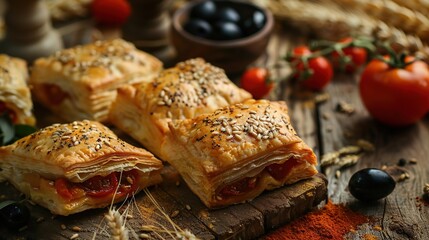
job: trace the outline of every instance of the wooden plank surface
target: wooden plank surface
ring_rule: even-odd
[[[174,223],[177,229],[188,230],[201,239],[254,239],[265,234],[272,229],[291,221],[312,209],[326,199],[327,189],[327,183],[325,177],[321,175],[275,190],[264,193],[249,203],[239,204],[225,208],[212,210],[205,207],[186,185],[175,170],[168,166],[163,173],[164,181],[160,186],[149,188],[148,192],[139,194],[124,203],[112,206],[131,218],[126,218],[128,228],[134,230],[137,235],[143,233],[147,234],[154,239],[174,239],[169,233],[158,233],[142,231],[142,226],[155,226],[159,229],[163,226],[175,236],[173,224],[163,215],[156,205],[158,204]],[[31,218],[28,227],[19,232],[9,231],[3,227],[0,228],[0,239],[68,239],[75,234],[79,234],[79,239],[105,239],[110,237],[107,222],[104,216],[108,213],[108,208],[91,210],[65,217],[52,215],[49,211],[39,206],[24,201],[31,211]],[[23,198],[17,190],[7,183],[0,183],[0,197],[11,200],[22,200]]]
[[[336,203],[343,203],[364,214],[373,217],[375,222],[369,225],[365,225],[355,234],[350,234],[346,239],[362,239],[363,234],[371,234],[380,239],[429,239],[429,208],[423,206],[416,198],[422,196],[424,184],[429,182],[429,121],[427,117],[415,125],[401,128],[390,128],[382,125],[369,117],[360,100],[357,84],[359,80],[358,76],[338,75],[326,91],[331,95],[331,99],[324,104],[320,105],[319,112],[327,117],[320,118],[321,134],[323,145],[322,153],[331,152],[345,146],[355,144],[358,139],[366,139],[375,145],[376,151],[365,154],[356,165],[341,171],[341,176],[337,179],[335,175],[336,167],[327,168],[325,172],[329,181],[329,197]],[[394,168],[400,158],[409,159],[414,158],[418,160],[418,164],[408,164],[403,167],[410,175],[409,179],[397,183],[396,188],[393,193],[386,198],[372,204],[364,204],[353,198],[346,188],[352,174],[361,169],[369,167],[381,168],[386,164],[389,168]],[[354,106],[355,112],[350,115],[340,113],[335,110],[339,101],[344,101]],[[382,231],[374,230],[373,226],[381,226]]]

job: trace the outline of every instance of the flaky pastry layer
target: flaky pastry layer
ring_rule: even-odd
[[[84,198],[67,201],[58,195],[52,184],[60,178],[70,184],[81,184],[95,177],[105,177],[111,174],[132,171],[137,172],[140,177],[139,189],[161,182],[160,172],[163,164],[149,152],[144,149],[135,147],[121,140],[110,130],[99,122],[84,120],[66,124],[55,124],[42,129],[7,146],[0,147],[0,180],[8,180],[17,188],[30,197],[35,202],[46,207],[56,214],[67,215],[91,208],[106,206],[112,202],[112,198]],[[44,180],[50,184],[38,183],[40,179]],[[120,197],[114,200],[119,201],[124,198]]]
[[[5,108],[13,112],[13,114],[16,118],[14,123],[33,125],[35,124],[35,119],[32,112],[33,106],[30,90],[27,84],[28,74],[27,66],[24,60],[12,57],[0,53],[0,102],[5,105]]]
[[[169,123],[171,137],[166,144],[170,150],[166,160],[176,168],[196,195],[209,207],[218,207],[249,200],[266,190],[293,183],[312,176],[317,173],[316,167],[317,161],[314,152],[299,138],[291,125],[285,102],[272,102],[265,100],[249,100],[242,103],[220,109],[210,114],[204,114],[191,119],[173,121]]]
[[[137,50],[132,44],[120,39],[111,40],[101,41],[86,45],[63,50],[50,57],[37,59],[34,65],[30,79],[34,94],[36,99],[59,116],[69,121],[89,119],[106,122],[112,101],[116,98],[116,89],[125,84],[135,84],[149,81],[156,76],[162,68],[162,63],[154,57],[144,52]]]
[[[159,76],[149,83],[144,83],[137,86],[126,86],[119,89],[117,98],[113,104],[110,114],[111,121],[118,127],[130,135],[152,152],[163,160],[165,152],[170,150],[164,146],[166,136],[169,131],[168,122],[178,119],[185,119],[192,118],[201,114],[213,112],[216,109],[244,101],[252,97],[249,93],[239,88],[227,78],[224,71],[198,58],[199,59],[192,59],[179,63],[174,67],[162,71]]]

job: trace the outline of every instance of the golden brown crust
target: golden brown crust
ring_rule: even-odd
[[[144,52],[137,50],[132,44],[119,39],[114,40],[100,41],[86,45],[63,50],[50,57],[36,60],[31,76],[30,81],[34,88],[33,92],[37,100],[60,116],[69,121],[87,119],[91,119],[101,121],[106,121],[111,102],[115,99],[117,88],[125,84],[134,84],[149,81],[157,75],[162,68],[162,63],[154,57]],[[61,97],[51,96],[59,93]],[[48,90],[54,87],[54,91]]]
[[[224,71],[207,63],[202,59],[191,59],[186,61],[178,63],[175,67],[162,71],[159,76],[150,83],[141,84],[136,87],[128,86],[123,87],[119,90],[117,98],[113,105],[110,117],[112,122],[130,135],[159,157],[163,157],[163,146],[166,135],[169,131],[168,124],[171,120],[192,118],[201,114],[212,112],[218,108],[241,102],[251,98],[249,93],[239,88],[227,78]]]
[[[265,100],[249,100],[242,103],[220,109],[210,114],[204,114],[191,119],[174,121],[169,123],[171,135],[167,144],[169,154],[166,160],[176,168],[191,188],[208,207],[217,207],[248,200],[256,196],[266,189],[271,189],[309,177],[317,173],[315,166],[317,164],[315,154],[297,135],[290,123],[285,102],[272,102]],[[246,178],[255,178],[256,188],[242,195],[226,198],[218,194],[225,187]],[[290,173],[285,178],[277,179],[267,172],[267,167],[276,164],[284,164],[292,159],[296,160]]]
[[[32,112],[33,105],[29,88],[27,84],[28,75],[26,62],[21,59],[10,57],[0,53],[0,102],[4,103],[6,107],[14,112],[16,116],[16,123],[22,124],[35,125],[35,119]]]
[[[53,184],[56,179],[65,179],[70,182],[81,183],[95,176],[106,176],[115,172],[137,171],[141,178],[139,185],[140,189],[161,182],[160,172],[163,164],[149,152],[143,149],[135,147],[121,140],[110,130],[99,122],[85,120],[66,124],[55,124],[42,129],[7,146],[0,147],[0,179],[8,180],[35,202],[47,207],[54,213],[66,215],[92,208],[108,206],[112,201],[112,197],[100,200],[85,198],[77,199],[71,202],[59,197]],[[116,198],[115,202],[122,200],[127,196]]]
[[[143,149],[135,147],[121,140],[110,130],[99,122],[84,120],[66,124],[55,124],[42,129],[30,135],[19,140],[11,145],[0,148],[1,164],[23,164],[16,166],[23,170],[36,172],[41,175],[49,179],[55,179],[60,177],[64,177],[74,182],[81,182],[96,175],[107,175],[114,169],[120,168],[126,171],[136,168],[150,167],[156,169],[160,169],[163,165],[151,153]]]

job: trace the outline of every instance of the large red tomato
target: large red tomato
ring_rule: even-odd
[[[371,61],[364,70],[361,76],[361,80],[359,85],[361,98],[366,108],[373,117],[383,123],[394,126],[400,126],[412,124],[416,122],[424,116],[429,111],[429,72],[428,65],[422,61],[416,60],[409,56],[405,58],[406,67],[393,67],[383,61],[376,59]]]
[[[322,56],[310,57],[308,60],[308,66],[305,66],[305,64],[300,57],[308,56],[312,54],[311,50],[305,46],[299,46],[293,49],[293,56],[291,60],[292,65],[295,66],[295,72],[294,78],[302,79],[302,84],[305,88],[318,91],[324,88],[332,79],[333,75],[333,71],[332,66],[326,58]],[[306,68],[309,71],[307,76],[305,73]]]

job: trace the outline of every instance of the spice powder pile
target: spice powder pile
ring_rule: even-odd
[[[266,240],[299,240],[303,239],[320,240],[343,240],[345,235],[350,232],[355,230],[360,225],[369,222],[370,218],[359,213],[355,212],[343,205],[338,205],[334,204],[330,201],[323,207],[323,208],[308,214],[278,229],[264,238]]]

